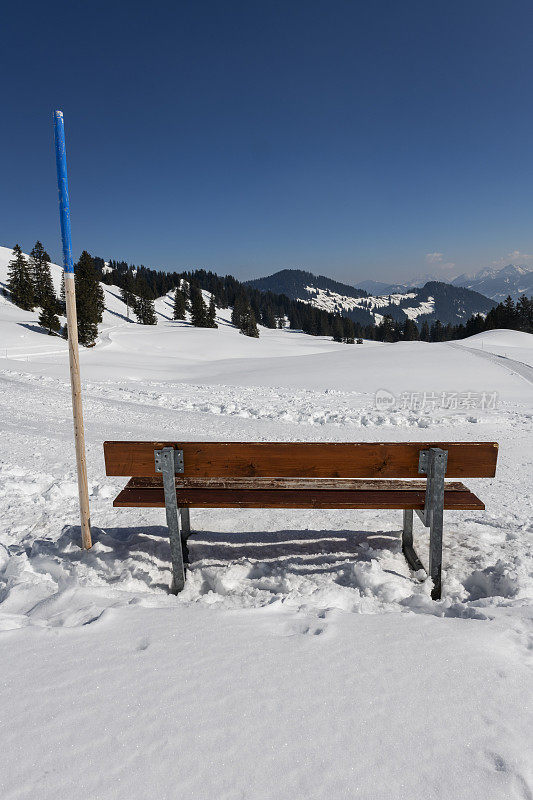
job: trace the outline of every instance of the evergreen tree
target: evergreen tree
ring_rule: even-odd
[[[190,301],[191,287],[190,283],[185,280],[186,279],[181,279],[180,284],[180,289],[183,294],[185,298],[186,310],[190,312]]]
[[[431,326],[430,333],[430,341],[435,342],[440,342],[444,341],[444,330],[440,320],[436,320],[436,322]]]
[[[49,333],[56,332],[60,329],[60,322],[57,315],[62,311],[61,305],[56,296],[51,273],[50,261],[48,255],[38,240],[31,252],[30,264],[33,276],[35,304],[41,307],[41,312],[39,316],[39,323],[44,327],[48,329]]]
[[[227,295],[225,288],[219,288],[216,294],[215,301],[217,308],[221,309],[225,309],[229,306]]]
[[[231,321],[235,326],[240,328],[241,324],[241,317],[243,313],[247,310],[248,304],[245,295],[238,295],[234,300],[232,312],[231,317]]]
[[[134,306],[134,312],[136,315],[139,323],[145,325],[153,325],[157,324],[157,318],[155,312],[154,300],[152,299],[150,289],[144,280],[140,279],[137,284],[137,295]]]
[[[510,295],[509,294],[503,304],[504,312],[504,327],[512,329],[516,327],[518,321],[518,317],[514,303]]]
[[[384,342],[394,342],[398,340],[398,337],[394,321],[390,315],[385,315],[381,323],[377,327],[377,332],[380,340]]]
[[[190,290],[191,320],[194,327],[209,327],[207,316],[207,309],[200,289],[196,286],[191,285]]]
[[[343,342],[343,327],[342,318],[336,314],[333,321],[332,329],[333,341],[339,342]]]
[[[240,315],[240,322],[239,327],[240,333],[254,338],[258,338],[259,334],[254,313],[249,305],[244,309]]]
[[[104,308],[104,296],[92,258],[88,252],[83,251],[78,262],[75,266],[75,283],[78,336],[80,344],[87,346],[94,344],[98,334],[98,325],[102,320]]]
[[[211,294],[210,302],[207,310],[206,321],[206,327],[213,328],[218,328],[216,321],[216,312],[215,299],[213,294]]]
[[[353,321],[346,317],[342,317],[343,329],[343,341],[348,344],[352,344],[355,343],[355,326]]]
[[[263,308],[260,315],[261,324],[265,327],[272,329],[276,327],[276,320],[274,315],[273,310],[271,305],[267,303]]]
[[[33,310],[34,304],[34,294],[33,283],[29,266],[18,243],[13,250],[13,256],[8,265],[8,277],[7,286],[10,292],[11,299],[14,304],[23,309],[29,311]]]
[[[405,322],[403,326],[403,339],[408,341],[419,340],[419,334],[417,326],[415,322],[411,318],[406,318]]]
[[[128,269],[123,276],[121,286],[121,296],[127,307],[127,317],[129,320],[129,313],[130,307],[134,312],[136,300],[134,291],[135,287],[135,284],[132,272]]]
[[[175,292],[173,310],[173,320],[185,320],[186,312],[186,297],[184,293],[180,288],[176,288]]]
[[[444,327],[443,334],[444,341],[450,341],[454,338],[454,334],[455,328],[449,323]]]
[[[320,320],[320,336],[328,336],[332,334],[331,326],[328,319],[325,315],[321,315]]]
[[[428,320],[425,320],[422,325],[420,332],[420,340],[424,341],[429,342],[430,334],[429,325],[427,321]]]
[[[43,307],[43,303],[48,303],[51,295],[55,296],[50,265],[50,258],[40,241],[37,241],[34,246],[30,254],[29,264],[34,290],[34,299],[35,305]]]
[[[57,315],[58,311],[58,302],[55,295],[42,300],[41,312],[40,312],[38,320],[40,325],[48,330],[49,335],[59,331],[61,327],[60,321]]]
[[[528,332],[533,333],[533,298],[528,298],[524,295],[522,295],[516,305],[518,318],[521,330]]]
[[[466,336],[468,337],[476,334],[482,332],[485,328],[485,319],[479,314],[477,314],[468,319],[465,326]]]
[[[302,322],[298,307],[294,305],[290,308],[289,323],[289,328],[292,330],[302,330]]]

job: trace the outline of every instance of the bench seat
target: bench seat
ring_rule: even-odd
[[[401,509],[423,510],[425,502],[426,481],[412,480],[316,479],[281,479],[271,478],[235,479],[175,479],[177,506],[185,508],[238,508],[303,509],[307,508],[330,509]],[[131,478],[112,503],[116,507],[166,507],[162,478]],[[444,510],[485,510],[484,503],[461,482],[447,482],[444,488]]]

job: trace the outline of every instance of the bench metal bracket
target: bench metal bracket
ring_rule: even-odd
[[[155,472],[162,473],[162,454],[166,451],[170,451],[173,453],[174,465],[174,474],[184,474],[184,457],[183,450],[176,449],[169,447],[154,451],[155,461]]]
[[[419,453],[419,473],[427,475],[424,511],[416,510],[417,515],[425,526],[430,528],[429,574],[433,582],[432,599],[436,600],[441,598],[442,572],[442,550],[444,497],[448,452],[439,448],[431,448]],[[406,524],[404,511],[404,533],[402,539],[402,548],[410,564],[410,559],[405,551],[406,547],[412,546],[412,511],[411,515],[411,528],[407,525],[407,535],[405,532]]]
[[[186,550],[186,544],[182,540],[182,536],[176,496],[175,474],[184,472],[183,451],[168,447],[154,451],[155,465],[155,471],[162,473],[164,492],[166,517],[169,534],[173,578],[171,590],[175,595],[184,588],[185,580],[184,545]]]

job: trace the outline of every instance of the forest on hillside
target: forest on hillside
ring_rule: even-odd
[[[148,288],[154,299],[174,289],[182,281],[213,294],[217,308],[241,306],[249,308],[257,322],[269,329],[284,325],[286,320],[291,329],[300,330],[310,335],[331,336],[336,340],[350,343],[359,338],[390,342],[405,340],[421,340],[431,342],[447,341],[464,338],[486,330],[508,328],[533,333],[533,298],[522,297],[515,303],[510,297],[490,310],[486,316],[479,314],[471,316],[465,323],[444,325],[438,320],[430,324],[426,321],[417,322],[410,319],[400,321],[386,315],[380,324],[376,324],[368,313],[368,324],[361,324],[339,314],[334,314],[317,308],[300,300],[293,300],[285,295],[256,289],[228,275],[222,277],[213,272],[202,269],[171,273],[128,264],[124,261],[109,261],[106,270],[102,259],[94,259],[101,272],[103,282],[121,286],[124,282],[133,280]]]
[[[157,323],[153,300],[174,291],[174,320],[184,320],[188,312],[192,326],[216,329],[216,309],[232,309],[231,322],[246,336],[259,337],[258,324],[270,329],[286,327],[316,336],[331,336],[335,341],[353,344],[358,340],[367,339],[389,342],[418,340],[436,342],[460,339],[488,330],[506,328],[533,333],[533,298],[522,297],[515,302],[510,297],[490,310],[486,316],[478,314],[457,325],[407,319],[400,321],[386,314],[377,325],[370,314],[366,325],[339,314],[319,309],[308,303],[269,291],[262,291],[246,284],[229,275],[223,276],[202,269],[179,272],[167,272],[114,260],[108,262],[83,250],[75,268],[76,301],[78,317],[78,334],[80,343],[89,346],[95,342],[104,311],[104,299],[100,283],[119,286],[124,301],[140,324],[152,325]],[[58,298],[55,293],[50,272],[50,258],[39,240],[27,258],[19,246],[15,246],[9,266],[7,293],[15,304],[27,310],[40,307],[39,322],[50,334],[57,333],[67,336],[66,326],[61,327],[59,317],[65,311],[64,278]],[[207,304],[201,291],[209,293],[210,300]]]

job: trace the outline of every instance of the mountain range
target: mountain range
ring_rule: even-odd
[[[473,275],[462,274],[449,281],[452,285],[470,289],[498,302],[503,302],[509,294],[515,302],[522,296],[533,296],[533,271],[522,265],[510,264],[503,267],[493,267],[485,268]],[[355,287],[373,295],[408,292],[413,288],[422,286],[431,281],[442,281],[441,276],[424,275],[416,277],[409,281],[395,284],[372,280],[360,281]]]
[[[452,281],[452,285],[468,288],[485,295],[498,302],[503,302],[509,294],[515,302],[522,295],[533,296],[533,271],[522,265],[510,264],[502,268],[493,267],[484,269],[472,276],[460,275]]]
[[[364,325],[381,322],[384,316],[388,315],[401,322],[408,318],[420,322],[426,321],[430,324],[438,319],[443,324],[457,324],[465,321],[474,314],[486,314],[496,303],[491,299],[471,289],[430,280],[419,288],[409,288],[402,285],[394,286],[385,285],[387,290],[398,289],[370,295],[367,290],[332,280],[323,276],[316,276],[307,271],[286,269],[266,277],[248,281],[247,285],[260,290],[283,294],[294,300],[299,300],[332,313],[338,313]]]

